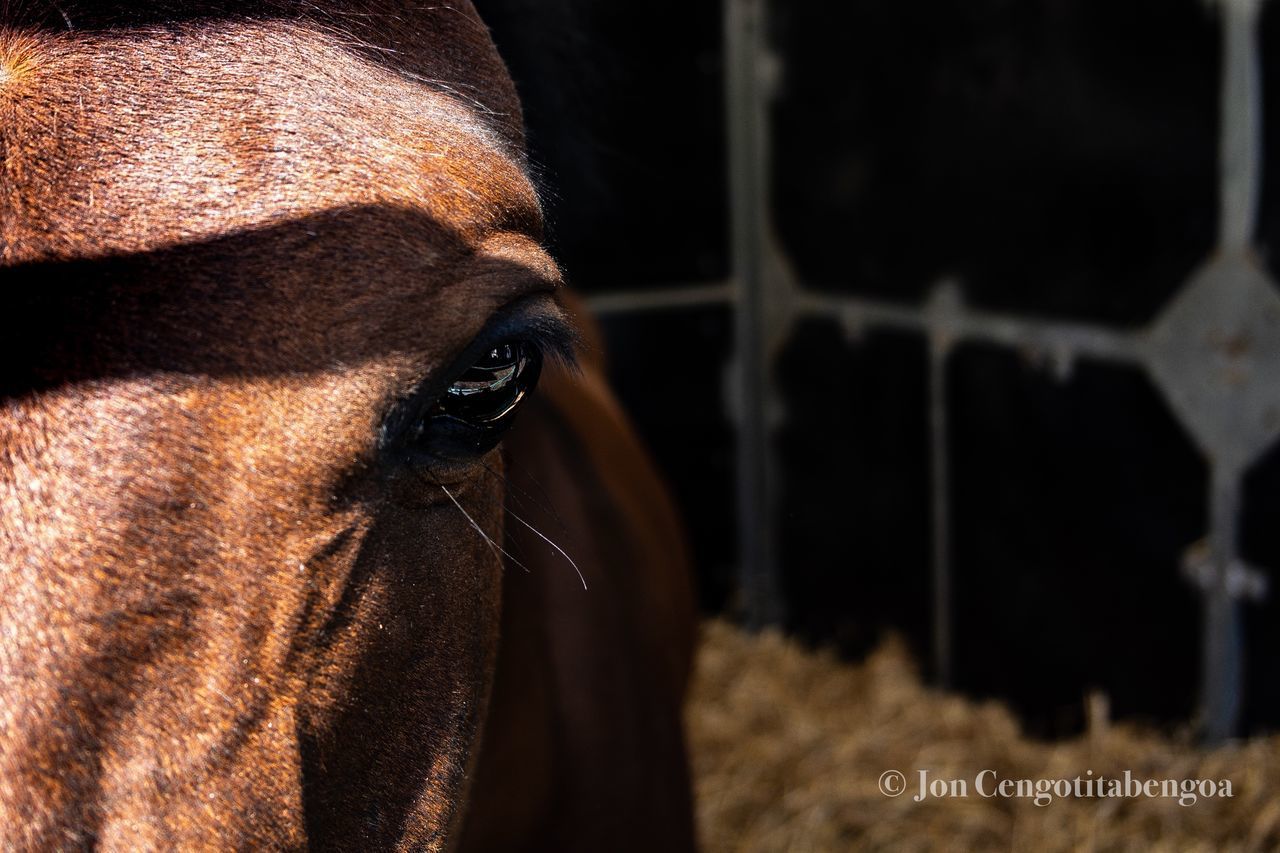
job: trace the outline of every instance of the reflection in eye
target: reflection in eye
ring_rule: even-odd
[[[528,341],[504,341],[482,356],[449,386],[418,428],[417,443],[431,445],[432,450],[445,456],[460,456],[484,453],[496,445],[512,421],[521,403],[535,387],[541,368],[542,356],[537,346]]]

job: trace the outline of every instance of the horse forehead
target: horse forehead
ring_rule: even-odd
[[[244,231],[329,210],[377,205],[418,210],[472,245],[494,230],[539,231],[541,222],[536,193],[524,170],[519,117],[503,67],[474,45],[419,44],[428,59],[406,64],[372,62],[368,44],[352,45],[328,32],[294,22],[212,22],[153,32],[108,32],[54,37],[0,36],[0,114],[7,157],[0,178],[0,203],[16,215],[0,218],[0,260],[11,263],[43,257],[79,257],[143,251]],[[447,59],[430,62],[433,48]]]

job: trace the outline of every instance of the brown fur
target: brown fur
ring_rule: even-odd
[[[592,367],[578,380],[552,376],[550,401],[527,414],[511,463],[545,482],[594,589],[570,594],[571,569],[541,556],[506,589],[508,633],[498,653],[502,567],[434,478],[496,539],[503,526],[501,456],[424,472],[379,450],[378,433],[389,410],[449,364],[501,307],[518,302],[550,324],[563,322],[554,301],[560,274],[540,248],[538,203],[523,169],[518,102],[484,29],[465,1],[417,5],[219,4],[5,4],[0,0],[0,275],[14,332],[0,354],[0,846],[9,849],[443,848],[455,840],[498,654],[495,709],[468,833],[480,840],[524,797],[523,841],[556,840],[559,849],[618,849],[644,839],[616,834],[652,824],[688,845],[690,832],[678,716],[692,618],[683,553],[663,494]],[[515,789],[498,769],[516,753],[539,756],[521,766],[540,786]],[[521,514],[556,538],[557,528],[536,511]]]
[[[694,615],[683,536],[663,486],[593,363],[577,377],[548,376],[530,417],[517,424],[510,439],[512,489],[508,499],[516,514],[554,536],[581,564],[591,591],[586,595],[555,552],[524,526],[508,524],[512,550],[531,570],[508,572],[494,706],[477,774],[478,789],[464,834],[466,850],[594,850],[677,851],[693,847],[692,815],[679,712],[692,662]]]

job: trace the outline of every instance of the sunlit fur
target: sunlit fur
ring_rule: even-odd
[[[3,849],[441,849],[457,840],[472,787],[466,844],[595,849],[691,844],[678,708],[688,661],[691,615],[683,551],[665,496],[589,361],[580,378],[550,372],[550,394],[519,423],[510,468],[534,473],[577,528],[553,538],[578,560],[593,591],[585,594],[562,558],[530,555],[524,583],[507,583],[504,647],[497,647],[504,573],[488,541],[503,537],[503,455],[423,472],[378,442],[386,416],[465,348],[500,307],[521,301],[555,323],[559,272],[539,247],[540,212],[523,160],[518,101],[485,30],[468,3],[59,3],[0,0],[0,268],[9,332],[0,347],[0,844]],[[481,758],[475,752],[491,688],[497,697]],[[493,769],[533,750],[547,760],[505,773]],[[508,784],[527,779],[539,789],[510,791]]]

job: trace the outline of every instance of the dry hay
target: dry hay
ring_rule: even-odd
[[[1209,751],[1196,748],[1187,737],[1175,738],[1099,718],[1081,738],[1051,743],[1024,738],[1011,712],[997,702],[978,703],[923,686],[902,644],[890,641],[859,666],[841,663],[830,653],[813,653],[773,632],[752,637],[723,622],[706,623],[688,717],[702,843],[705,851],[835,851],[854,849],[931,850],[1280,850],[1280,736],[1246,741]],[[974,776],[988,767],[1007,779],[1073,778],[1093,769],[1095,776],[1119,777],[1128,768],[1137,779],[1231,779],[1234,795],[1181,806],[1175,798],[1057,798],[1040,808],[1027,799],[983,799],[972,790]],[[936,777],[968,779],[969,798],[913,802],[918,770],[926,768]],[[908,777],[907,793],[892,799],[879,792],[878,777],[887,769],[900,769]]]

